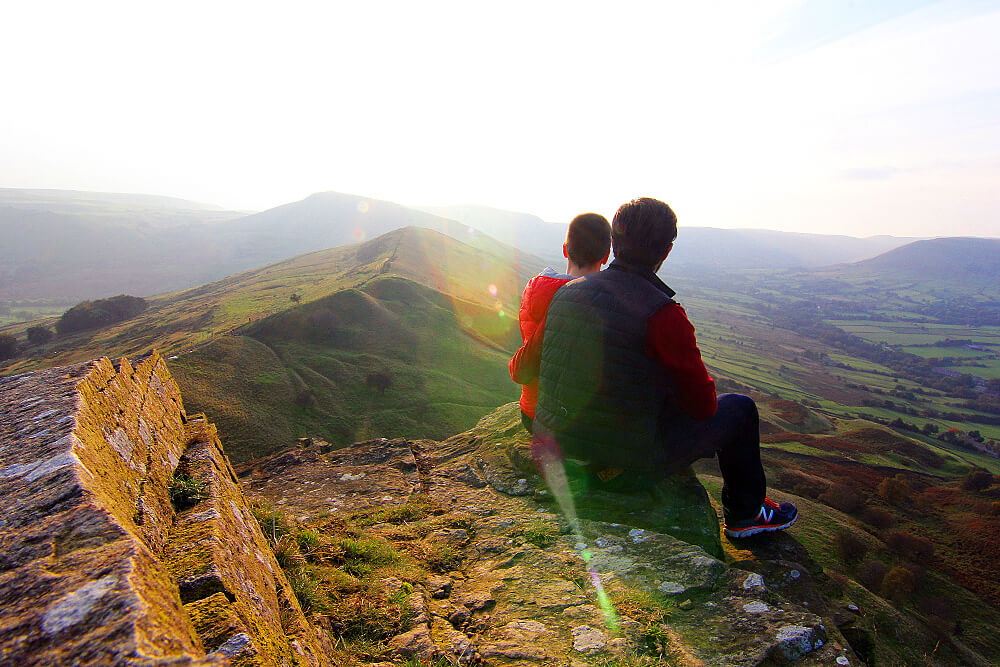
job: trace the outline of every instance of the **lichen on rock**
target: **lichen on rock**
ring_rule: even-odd
[[[207,419],[190,420],[163,359],[154,353],[134,364],[123,358],[117,365],[107,359],[0,379],[0,478],[6,487],[0,502],[0,638],[0,663],[25,665],[200,664],[329,664],[311,625],[306,621],[249,511],[246,499]],[[180,517],[171,505],[170,484],[183,456],[201,463],[198,473],[211,490],[210,512]],[[184,596],[178,584],[202,577],[208,586],[190,585]]]

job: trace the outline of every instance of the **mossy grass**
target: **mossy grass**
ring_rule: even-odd
[[[320,614],[343,640],[362,641],[381,647],[380,642],[407,630],[413,620],[408,598],[414,589],[407,579],[420,580],[425,572],[415,567],[386,539],[337,519],[328,520],[323,524],[302,526],[271,505],[261,502],[253,511],[304,612]],[[401,577],[405,583],[393,591],[387,592],[384,582],[387,577]]]
[[[522,529],[521,534],[525,541],[531,543],[540,548],[546,548],[555,544],[559,534],[558,527],[552,523],[539,519],[535,519]]]
[[[446,544],[441,544],[438,543],[429,545],[421,545],[419,552],[421,559],[431,571],[439,573],[444,573],[458,568],[461,564],[463,559],[463,555],[461,550]]]
[[[284,536],[293,533],[292,522],[272,503],[265,501],[253,503],[251,510],[254,517],[257,521],[263,533],[272,543]]]
[[[438,503],[430,499],[424,494],[414,494],[404,504],[381,508],[369,513],[358,513],[352,517],[352,521],[359,526],[369,526],[383,523],[400,524],[418,521],[433,515],[445,514],[446,509]]]
[[[192,477],[190,474],[178,468],[172,477],[169,488],[171,502],[177,512],[191,508],[201,501],[210,497],[206,491],[207,483]]]

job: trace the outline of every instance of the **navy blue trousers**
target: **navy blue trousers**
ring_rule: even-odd
[[[739,394],[723,394],[718,397],[717,412],[709,419],[697,420],[682,412],[671,414],[661,422],[660,430],[667,460],[670,466],[688,466],[697,459],[717,456],[723,480],[722,500],[727,520],[739,520],[756,517],[765,496],[766,480],[760,457],[759,416],[755,402],[750,397]]]

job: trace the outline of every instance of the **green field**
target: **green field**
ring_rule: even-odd
[[[976,327],[957,325],[949,325],[927,322],[901,322],[862,320],[847,320],[829,319],[828,323],[871,342],[882,342],[896,346],[928,345],[946,339],[970,340],[974,342],[1000,344],[1000,327],[992,327],[988,326]]]

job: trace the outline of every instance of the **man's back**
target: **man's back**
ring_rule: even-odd
[[[600,467],[647,468],[663,463],[664,451],[656,445],[661,414],[671,400],[674,386],[668,371],[646,355],[646,332],[648,319],[671,301],[672,292],[650,272],[615,261],[606,271],[570,282],[556,293],[549,310],[541,363],[539,401],[536,416],[538,426],[555,435],[566,455],[587,460]]]

